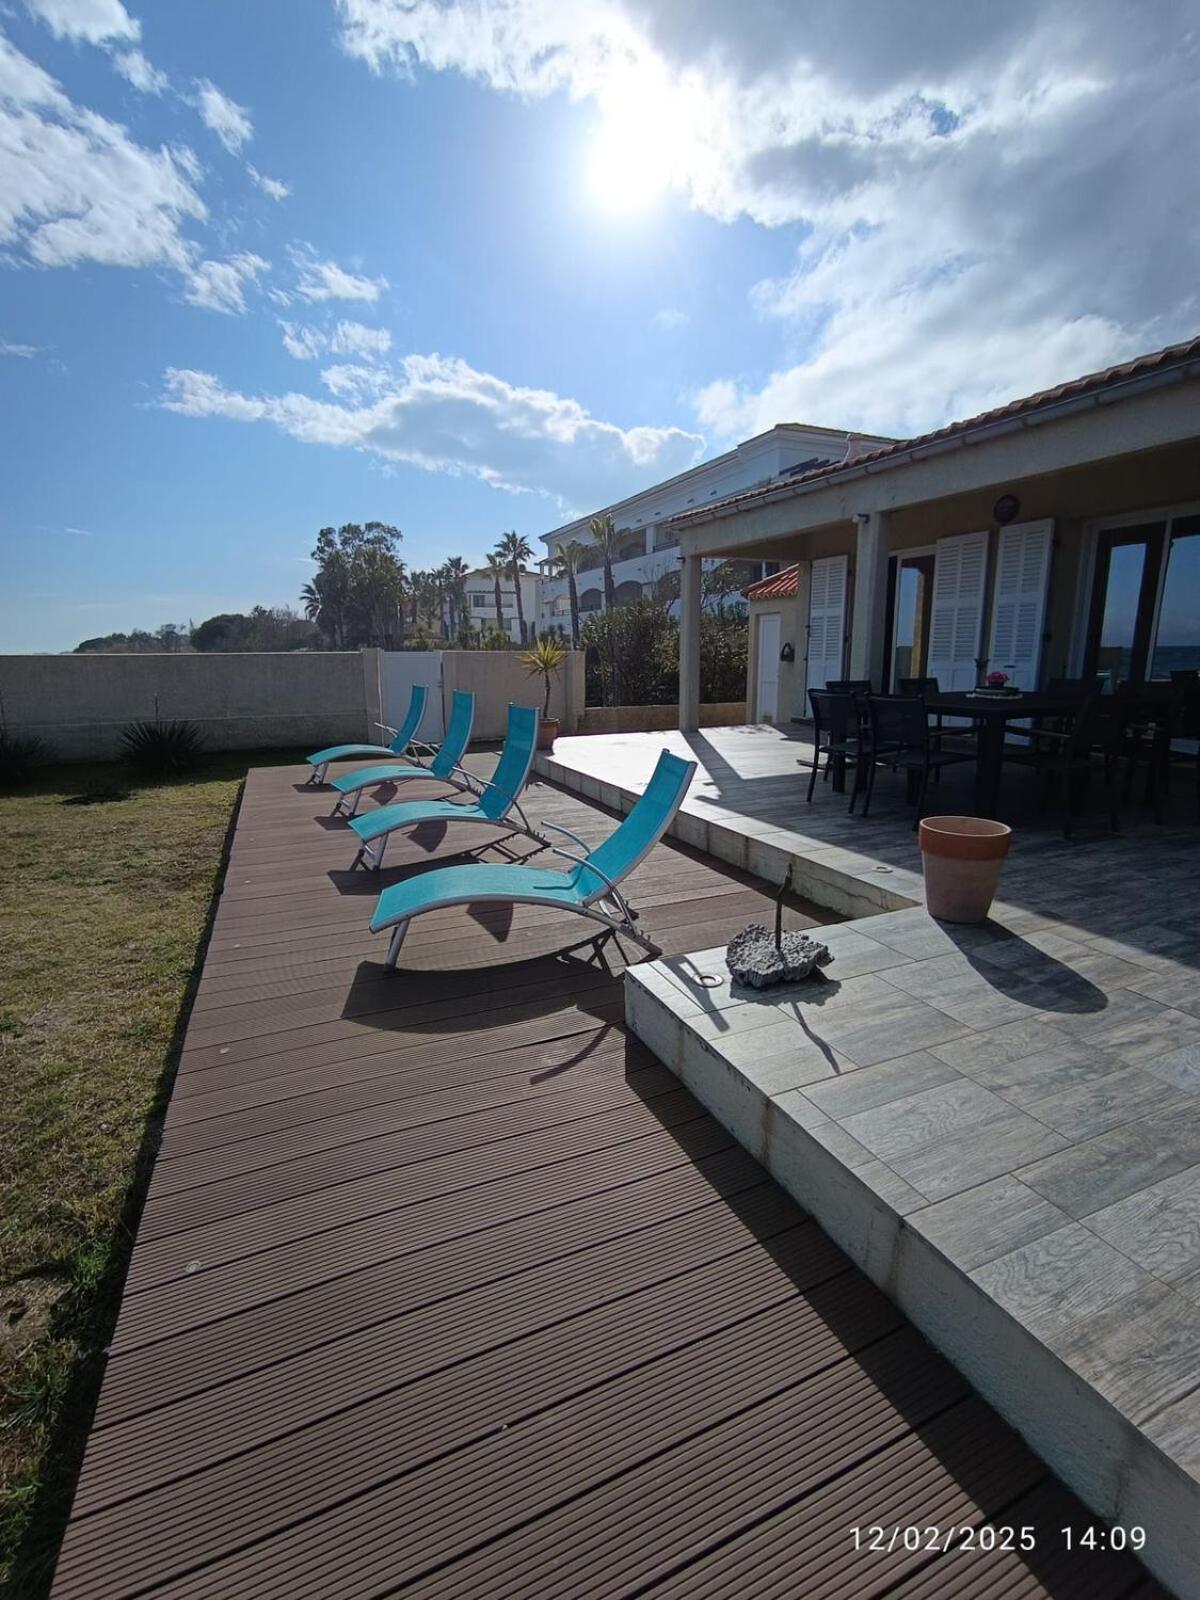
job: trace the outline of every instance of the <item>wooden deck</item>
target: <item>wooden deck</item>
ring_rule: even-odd
[[[326,795],[300,789],[294,768],[251,773],[55,1587],[56,1600],[120,1597],[515,1596],[1077,1596],[1082,1600],[1158,1594],[1129,1556],[1068,1554],[1061,1529],[1089,1525],[1082,1508],[641,1044],[624,1034],[620,951],[578,919],[525,908],[443,912],[416,924],[395,977],[381,974],[382,942],[364,932],[376,882],[345,872],[352,850]],[[657,848],[631,886],[647,926],[668,954],[711,947],[770,905],[757,882],[676,846]],[[855,1550],[855,1528],[979,1528],[987,1523],[1034,1529],[1034,1551]],[[597,807],[538,785],[528,807],[597,840],[614,825]],[[450,841],[438,830],[391,850],[385,882],[483,840],[478,829]]]

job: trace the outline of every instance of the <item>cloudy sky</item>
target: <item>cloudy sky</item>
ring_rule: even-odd
[[[0,404],[4,408],[0,649],[60,649],[92,634],[294,599],[321,524],[375,517],[400,524],[412,565],[483,553],[507,527],[536,535],[785,419],[905,435],[1198,331],[1200,0],[865,0],[850,12],[840,0],[292,0],[0,0]]]

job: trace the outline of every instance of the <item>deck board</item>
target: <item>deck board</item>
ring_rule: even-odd
[[[263,769],[250,776],[56,1580],[56,1600],[110,1600],[117,1596],[486,1596],[781,1595],[816,1594],[1118,1595],[1153,1592],[1129,1558],[1095,1558],[1089,1589],[1079,1589],[1076,1561],[853,1552],[850,1527],[870,1519],[980,1521],[1027,1502],[1047,1542],[1077,1506],[1001,1422],[623,1025],[622,952],[576,919],[526,907],[443,911],[415,925],[394,978],[380,973],[381,943],[364,932],[375,885],[347,874],[347,831],[328,821],[329,795],[299,787],[295,770]],[[658,847],[635,874],[630,893],[667,954],[710,947],[771,908],[765,885],[675,845]],[[480,829],[457,841],[438,831],[390,848],[385,882],[487,840]],[[530,809],[597,841],[614,825],[599,808],[537,784]]]

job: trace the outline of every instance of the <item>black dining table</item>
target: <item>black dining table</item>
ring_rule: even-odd
[[[994,819],[998,803],[1007,726],[1011,722],[1042,717],[1061,717],[1078,709],[1081,700],[1079,696],[1033,692],[1004,696],[977,696],[965,691],[926,695],[926,709],[941,716],[971,717],[977,723],[974,802],[976,815]]]

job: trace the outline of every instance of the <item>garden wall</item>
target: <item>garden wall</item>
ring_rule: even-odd
[[[379,651],[358,652],[220,653],[129,655],[0,656],[0,707],[10,732],[34,734],[45,742],[53,759],[111,759],[120,753],[120,730],[133,720],[185,718],[198,724],[207,748],[217,750],[263,747],[320,747],[331,742],[379,738]]]
[[[578,730],[581,734],[664,731],[677,728],[679,724],[678,705],[643,705],[608,707],[587,707],[581,717]],[[699,708],[700,727],[737,726],[747,722],[747,706],[745,701],[703,704]]]
[[[120,731],[134,720],[187,719],[199,726],[206,748],[212,751],[266,747],[316,749],[332,743],[380,739],[380,650],[347,652],[120,654],[0,656],[0,714],[12,734],[33,734],[45,742],[51,760],[106,760],[120,755]],[[542,704],[541,680],[529,677],[515,651],[440,651],[441,686],[447,703],[453,689],[472,690],[478,695],[473,738],[486,741],[503,737],[508,703]],[[584,696],[583,654],[571,651],[553,686],[550,711],[561,718],[563,732],[575,731]]]

